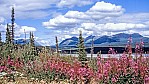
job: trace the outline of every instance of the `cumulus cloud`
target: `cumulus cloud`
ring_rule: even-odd
[[[31,32],[35,32],[36,30],[36,28],[28,26],[21,26],[16,24],[15,27],[15,37],[20,38],[22,34],[23,36],[25,33],[28,34]]]
[[[8,0],[4,0],[6,1],[0,1],[1,2],[0,7],[1,8],[0,11],[0,13],[1,11],[0,16],[6,17],[4,18],[8,18],[8,16],[10,16],[11,7],[14,6],[15,8],[16,17],[20,18],[24,18],[25,14],[29,16],[29,17],[25,17],[27,18],[31,18],[30,17],[32,18],[32,17],[35,18],[34,16],[40,16],[41,19],[41,16],[44,17],[49,15],[48,12],[44,11],[44,9],[46,9],[50,8],[52,4],[54,4],[58,3],[58,0],[49,0],[51,1],[47,0],[30,0],[32,1],[27,0],[23,1],[25,0],[21,1],[23,0],[12,0],[14,1]]]
[[[102,2],[98,2],[87,11],[86,14],[90,15],[90,17],[91,15],[93,19],[98,19],[96,20],[102,19],[108,17],[117,17],[122,15],[125,9],[120,6],[116,6],[115,4],[107,3],[103,1]]]
[[[129,30],[122,33],[130,33],[128,34],[138,33],[143,36],[145,37],[149,37],[149,33],[148,35],[149,30],[149,29],[144,31],[140,30],[142,31],[136,30]]]
[[[15,23],[14,26],[15,39],[23,38],[20,36],[24,35],[24,31],[26,34],[29,34],[29,32],[35,32],[36,30],[36,28],[28,26],[22,26]],[[4,32],[5,33],[6,32],[7,24],[3,23],[4,24],[0,24],[0,32]],[[8,24],[11,25],[11,23]],[[4,35],[5,35],[5,34],[4,33]]]
[[[91,30],[95,32],[101,31],[106,32],[106,31],[109,32],[117,32],[121,31],[136,30],[141,29],[141,30],[146,28],[149,27],[149,25],[141,24],[126,23],[108,23],[102,24],[88,23],[82,23],[81,26],[82,28],[87,30]]]
[[[35,32],[36,30],[36,28],[28,26],[22,26],[15,23],[14,26],[15,31],[14,29],[15,35],[15,37],[20,37],[23,33],[24,35],[24,31],[26,34],[29,34],[29,32]],[[0,26],[0,31],[2,31],[6,32],[7,25],[5,24],[1,25]],[[11,23],[8,24],[11,25]]]
[[[149,14],[147,13],[130,13],[124,14],[125,10],[122,6],[113,4],[111,3],[107,3],[103,1],[102,2],[98,2],[86,11],[85,12],[79,11],[69,11],[63,15],[58,16],[53,18],[46,22],[43,22],[43,26],[44,26],[47,28],[54,29],[58,31],[59,34],[60,32],[60,37],[63,39],[67,37],[74,36],[78,35],[80,29],[83,33],[84,38],[85,37],[89,35],[101,35],[99,36],[106,35],[111,35],[119,33],[144,33],[141,35],[148,36],[146,32],[147,31],[149,30]]]
[[[36,38],[36,43],[37,41],[40,45],[45,46],[52,46],[49,44],[51,44],[49,40],[46,40],[38,38],[37,40]]]
[[[8,18],[10,15],[11,7],[14,6],[15,8],[16,17],[19,18],[38,18],[36,19],[41,18],[43,18],[48,16],[52,14],[52,12],[56,12],[54,10],[48,9],[50,8],[54,8],[58,9],[60,7],[66,7],[81,6],[88,5],[92,3],[92,1],[86,0],[80,0],[82,1],[76,0],[68,0],[70,1],[62,0],[6,0],[2,1],[2,0],[0,2],[0,16],[2,16],[6,18]]]
[[[60,0],[60,2],[56,5],[59,7],[67,7],[71,8],[75,6],[80,6],[89,5],[93,3],[91,0]]]
[[[0,17],[0,24],[4,23],[5,19],[2,17]]]
[[[1,24],[0,25],[0,32],[4,32],[5,30],[5,25]]]
[[[121,10],[125,10],[120,6],[116,6],[115,4],[107,3],[103,1],[99,2],[98,2],[92,7],[91,7],[89,11],[93,11],[104,12],[120,12]]]
[[[72,19],[64,17],[63,15],[60,15],[55,18],[51,19],[47,22],[43,22],[43,25],[47,27],[48,28],[69,28],[74,27],[74,24],[77,24],[77,20],[76,19]]]
[[[5,18],[1,17],[0,18],[0,32],[1,32],[5,31],[5,27],[4,22],[5,22]]]
[[[31,32],[35,32],[36,30],[36,28],[27,26],[21,26],[21,28],[19,30],[20,33],[24,33],[24,32],[28,33]]]
[[[80,19],[84,19],[82,20],[86,19],[90,19],[90,16],[84,13],[85,12],[73,11],[68,11],[64,16],[67,18],[71,18]]]
[[[122,16],[115,18],[114,18],[109,21],[114,22],[112,21],[117,22],[130,23],[140,23],[149,21],[149,13],[126,13],[128,14],[123,14]]]
[[[43,22],[43,26],[47,27],[48,28],[62,29],[63,27],[63,29],[66,28],[73,28],[78,25],[80,25],[80,23],[89,22],[99,19],[97,20],[100,20],[107,17],[113,17],[118,16],[116,17],[120,16],[124,9],[120,6],[117,6],[113,4],[104,2],[102,1],[103,2],[98,2],[93,6],[85,12],[73,11],[69,11],[65,14],[64,15],[60,15],[52,19],[51,19],[47,22]],[[105,8],[107,7],[106,6],[111,7],[109,8]],[[105,12],[106,10],[108,12]],[[103,5],[107,5],[105,6]],[[104,9],[105,11],[103,11]]]

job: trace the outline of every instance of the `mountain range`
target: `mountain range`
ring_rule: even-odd
[[[91,35],[85,38],[84,39],[84,43],[86,47],[87,47],[91,46],[92,42],[92,37],[93,39],[94,46],[98,46],[102,47],[102,46],[104,47],[109,46],[113,46],[117,47],[118,46],[125,47],[128,41],[128,37],[129,39],[131,36],[132,40],[132,44],[134,48],[136,43],[140,43],[141,40],[141,38],[144,43],[145,47],[149,47],[149,38],[145,37],[144,37],[138,33],[129,34],[123,33],[118,33],[120,34],[116,34],[111,36],[105,36],[107,35],[103,36],[95,36]],[[72,38],[68,38],[62,41],[59,45],[61,47],[77,47],[78,41],[79,39],[76,37],[70,37]]]
[[[149,39],[148,37],[144,37],[138,33],[129,34],[123,33],[118,33],[120,34],[116,34],[111,36],[105,36],[107,35],[101,36],[95,36],[91,35],[86,37],[85,39],[84,37],[84,43],[86,47],[90,47],[92,43],[92,37],[93,39],[94,46],[98,46],[102,47],[111,46],[117,47],[118,46],[125,47],[128,41],[128,37],[129,39],[131,35],[132,40],[132,44],[134,48],[135,46],[135,44],[140,42],[141,40],[142,39],[144,43],[145,47],[149,47]],[[77,47],[77,46],[79,39],[76,37],[70,37],[72,38],[68,38],[60,42],[59,45],[60,48],[65,47]],[[28,43],[31,41],[28,39],[26,39],[26,41],[23,39],[17,39],[19,40],[15,40],[15,43],[23,45],[23,44]],[[41,46],[44,45],[40,43],[36,41],[35,41],[35,46]],[[56,46],[51,46],[54,47]]]
[[[22,45],[27,44],[31,41],[29,39],[23,40],[25,39],[18,39],[14,41],[14,43]],[[36,47],[37,46],[43,46],[41,44],[36,41],[34,41]]]

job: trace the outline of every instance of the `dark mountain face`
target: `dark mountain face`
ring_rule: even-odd
[[[122,33],[118,33],[120,34],[113,35],[113,38],[129,38],[131,36],[128,34]]]
[[[83,40],[86,42],[86,41],[91,39],[95,37],[96,36],[91,35],[87,37]]]
[[[19,40],[15,40],[14,43],[22,45],[27,44],[31,41],[29,39],[23,40],[25,39],[17,39]],[[43,46],[41,45],[37,42],[35,40],[34,44],[35,42],[35,46]]]
[[[138,33],[134,33],[130,35],[132,36],[130,37],[135,38],[142,38],[143,36]]]
[[[78,38],[76,37],[71,37],[73,38],[68,38],[62,41],[59,45],[60,46],[62,46],[67,45],[65,46],[70,45],[76,45],[78,42]]]
[[[14,43],[23,45],[24,44],[29,43],[31,41],[29,39],[23,40],[25,39],[17,39],[19,40],[15,40]]]
[[[120,33],[112,36],[115,38],[129,38],[131,36],[133,38],[140,38],[144,36],[142,36],[138,33],[128,34],[124,33]]]
[[[99,38],[94,41],[94,44],[99,44],[107,42],[107,43],[116,42],[118,42],[116,40],[111,38],[107,36],[103,36]]]
[[[145,37],[144,37],[141,35],[137,33],[131,34],[120,33],[112,36],[103,36],[99,37],[97,36],[93,36],[91,35],[85,38],[84,41],[85,45],[89,45],[88,44],[90,45],[92,42],[92,37],[94,40],[94,44],[95,44],[99,45],[98,44],[102,45],[106,46],[104,45],[109,45],[109,42],[111,44],[112,43],[114,45],[118,46],[122,44],[127,44],[128,39],[131,35],[133,42],[134,45],[136,42],[140,42],[141,37],[142,39],[145,43],[148,43],[149,42],[149,38]],[[71,37],[73,38],[68,38],[64,40],[60,43],[60,46],[66,45],[65,46],[77,45],[78,41],[78,38],[76,37]]]

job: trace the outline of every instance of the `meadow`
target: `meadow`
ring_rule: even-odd
[[[134,57],[131,56],[131,48],[129,48],[119,57],[121,58],[114,58],[110,56],[116,54],[112,48],[109,49],[109,51],[108,58],[103,58],[102,59],[100,51],[97,55],[97,57],[93,58],[89,58],[88,57],[86,61],[81,61],[80,62],[79,57],[67,56],[59,56],[58,53],[52,54],[53,51],[51,51],[45,47],[41,48],[40,52],[28,44],[22,46],[7,44],[0,46],[1,51],[0,52],[0,84],[148,84],[149,82],[149,57],[147,56],[142,56],[142,50],[137,45],[136,49],[136,56]]]

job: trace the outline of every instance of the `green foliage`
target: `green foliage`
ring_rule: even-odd
[[[30,32],[30,45],[31,47],[35,47],[35,45],[34,40],[35,42],[33,32]]]
[[[11,40],[10,29],[9,30],[10,27],[11,26],[7,24],[6,33],[6,44],[11,44]]]
[[[79,55],[78,59],[79,57],[79,61],[84,62],[82,61],[87,61],[87,55],[85,49],[83,36],[82,38],[82,32],[80,30],[79,41],[79,45],[78,43],[79,51],[78,49]]]
[[[125,74],[121,74],[117,82],[115,83],[118,84],[143,84],[143,78],[141,78],[140,73],[139,71],[137,76],[134,75],[134,73],[130,73],[123,75]]]
[[[1,54],[1,57],[5,59],[6,58],[9,56],[14,57],[12,56],[14,52],[13,53],[14,49],[13,51],[13,45],[11,44],[6,44],[1,46],[1,52],[0,50]]]
[[[55,38],[56,42],[56,46],[57,58],[59,55],[58,44],[58,40],[57,36]]]
[[[18,51],[21,55],[20,55],[21,57],[20,58],[24,59],[24,61],[26,64],[29,60],[34,60],[35,59],[35,56],[32,54],[32,49],[29,47],[29,45],[25,45],[24,48],[21,50],[21,48]],[[21,50],[21,51],[20,51]]]
[[[35,45],[34,41],[35,43],[33,32],[30,32],[30,41],[29,46],[30,44],[30,49],[31,55],[37,55],[37,53],[35,49]]]
[[[0,47],[2,44],[1,32],[0,33]]]
[[[12,12],[11,17],[11,31],[10,29],[11,35],[11,40],[14,45],[14,25],[15,21],[14,14],[15,14],[14,7],[12,7],[12,11],[11,14]]]

